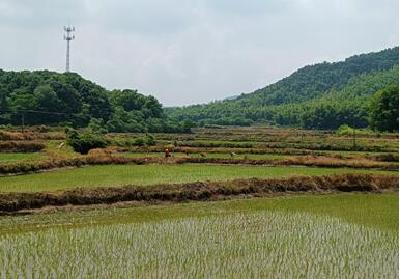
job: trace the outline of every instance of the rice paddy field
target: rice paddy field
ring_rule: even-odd
[[[73,169],[65,169],[32,174],[13,176],[6,176],[0,177],[0,192],[32,192],[64,190],[76,188],[99,187],[114,187],[128,185],[145,185],[186,183],[200,181],[224,181],[236,178],[249,178],[253,177],[264,178],[271,178],[298,175],[307,175],[311,176],[335,174],[342,174],[350,172],[355,173],[378,174],[396,175],[396,172],[391,171],[336,168],[284,167],[276,167],[236,165],[220,165],[198,164],[170,165],[119,165],[91,166]]]
[[[369,278],[378,273],[380,278],[396,278],[398,274],[398,215],[396,209],[398,205],[397,194],[372,195],[366,194],[343,194],[331,196],[302,196],[247,200],[239,200],[204,203],[193,203],[173,205],[138,206],[134,207],[90,210],[82,212],[57,213],[27,217],[5,217],[0,223],[4,229],[8,224],[8,229],[0,232],[0,265],[3,277],[40,277],[107,278],[120,278],[128,275],[138,278],[175,278],[184,275],[193,278],[255,278],[298,277],[321,278]]]
[[[0,150],[0,170],[8,170],[0,176],[0,203],[22,203],[25,211],[0,212],[0,278],[399,278],[399,242],[398,185],[386,185],[381,189],[376,187],[384,177],[398,177],[398,134],[360,134],[355,138],[326,133],[285,129],[249,128],[231,129],[200,129],[191,134],[155,134],[155,145],[135,145],[136,139],[145,136],[140,134],[107,134],[113,160],[105,160],[102,156],[84,162],[89,157],[75,152],[68,146],[62,146],[63,135],[29,133],[29,140],[20,134],[10,132],[0,145],[9,149]],[[188,200],[137,200],[100,204],[65,205],[59,206],[50,203],[43,207],[36,207],[29,194],[40,195],[46,202],[46,197],[59,196],[66,191],[83,189],[99,191],[100,187],[109,187],[123,191],[124,186],[137,186],[147,189],[160,184],[166,190],[174,184],[203,183],[222,182],[228,186],[235,178],[247,181],[298,176],[337,177],[336,181],[354,185],[336,185],[353,192],[300,190],[289,193],[283,191],[278,195],[224,194],[200,201]],[[200,158],[195,164],[163,159],[165,148],[170,148],[173,158]],[[276,161],[285,160],[287,165],[255,164],[262,160]],[[70,159],[68,167],[60,168],[58,162]],[[364,175],[361,182],[354,181],[358,176],[347,177],[346,175]],[[123,158],[132,158],[140,161],[124,161]],[[370,188],[362,188],[362,183],[369,183]],[[160,159],[147,163],[146,158]],[[45,167],[30,168],[31,164]],[[376,189],[368,191],[356,189]]]
[[[19,153],[16,152],[12,153],[4,153],[0,154],[0,163],[10,163],[24,161],[31,161],[38,160],[41,158],[41,154],[37,153],[39,152],[31,153]]]

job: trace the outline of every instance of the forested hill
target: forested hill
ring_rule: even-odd
[[[365,128],[368,124],[368,108],[369,98],[377,91],[391,85],[398,86],[398,47],[377,52],[353,56],[341,62],[316,64],[303,67],[288,77],[277,82],[248,94],[243,94],[234,100],[228,100],[202,105],[198,105],[180,108],[167,108],[168,115],[178,120],[189,119],[201,124],[225,124],[248,125],[253,122],[270,122],[282,125],[318,129],[335,129],[342,124],[346,123],[356,127]]]
[[[219,102],[180,108],[163,109],[160,103],[152,96],[146,96],[132,89],[116,90],[108,90],[74,73],[63,74],[46,71],[7,72],[0,69],[0,125],[20,125],[23,118],[26,125],[36,125],[41,124],[62,126],[85,127],[90,126],[113,132],[183,132],[194,126],[203,126],[207,124],[224,124],[247,125],[256,122],[268,122],[280,125],[316,129],[337,129],[342,123],[359,128],[368,127],[397,127],[393,121],[386,123],[381,122],[388,119],[387,115],[397,115],[398,107],[398,47],[377,52],[350,57],[344,61],[335,63],[323,63],[303,67],[290,76],[278,82],[248,94],[244,94]],[[374,120],[370,118],[376,116]]]
[[[130,89],[110,91],[74,73],[67,73],[63,74],[47,71],[25,72],[7,72],[0,69],[0,125],[20,125],[23,117],[26,125],[39,125],[37,124],[80,127],[95,126],[113,132],[177,132],[182,131],[182,124],[175,122],[173,123],[166,118],[161,105],[153,96],[146,96]]]

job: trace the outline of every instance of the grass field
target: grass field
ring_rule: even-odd
[[[50,191],[68,189],[79,187],[90,187],[132,185],[147,185],[162,184],[181,183],[210,180],[214,181],[225,180],[236,178],[241,178],[258,177],[262,178],[273,177],[279,177],[293,175],[322,175],[348,173],[359,173],[398,174],[397,172],[372,170],[357,170],[342,168],[283,167],[246,166],[226,165],[187,164],[181,165],[117,165],[95,166],[86,167],[75,169],[66,169],[48,172],[16,176],[8,176],[0,177],[0,192],[13,192]]]
[[[11,163],[23,161],[37,160],[41,158],[42,156],[42,154],[38,152],[24,153],[19,153],[15,152],[11,153],[6,153],[2,152],[4,153],[0,153],[0,163]]]
[[[8,277],[36,275],[38,276],[106,277],[115,278],[130,274],[136,277],[151,277],[176,278],[184,274],[192,278],[217,277],[241,278],[246,277],[263,277],[368,278],[378,274],[384,278],[395,278],[398,274],[398,212],[398,197],[394,194],[340,194],[332,195],[300,196],[200,203],[112,208],[86,211],[0,218],[0,275]]]
[[[4,216],[0,218],[0,234],[33,231],[56,227],[80,228],[84,226],[105,225],[129,223],[156,222],[169,219],[215,216],[237,213],[250,213],[268,210],[282,212],[289,214],[299,212],[342,219],[344,221],[390,232],[397,232],[399,223],[397,210],[399,203],[398,195],[394,193],[372,194],[343,193],[339,194],[282,196],[270,198],[239,199],[213,202],[192,202],[177,204],[168,204],[104,208],[97,208],[93,210],[65,212],[58,212],[50,214],[45,214],[14,216]]]

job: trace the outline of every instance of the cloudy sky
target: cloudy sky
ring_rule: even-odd
[[[244,92],[249,92],[278,80],[307,64],[339,60],[354,54],[379,50],[398,45],[398,0],[208,0],[24,0],[0,0],[0,68],[7,70],[31,70],[46,69],[62,72],[65,66],[65,43],[62,29],[65,24],[73,24],[77,27],[76,38],[71,44],[71,70],[107,88],[135,88],[144,93],[156,96],[165,106],[203,103]]]

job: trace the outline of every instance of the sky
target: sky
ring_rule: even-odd
[[[133,88],[142,93],[154,95],[165,106],[172,106],[205,103],[245,92],[250,92],[284,78],[303,66],[325,61],[338,61],[352,55],[398,46],[399,37],[398,24],[398,0],[194,0],[5,0],[0,0],[0,68],[13,71],[46,69],[63,73],[65,66],[65,55],[66,43],[63,39],[63,26],[70,24],[76,27],[76,39],[71,42],[70,70],[109,89]]]

